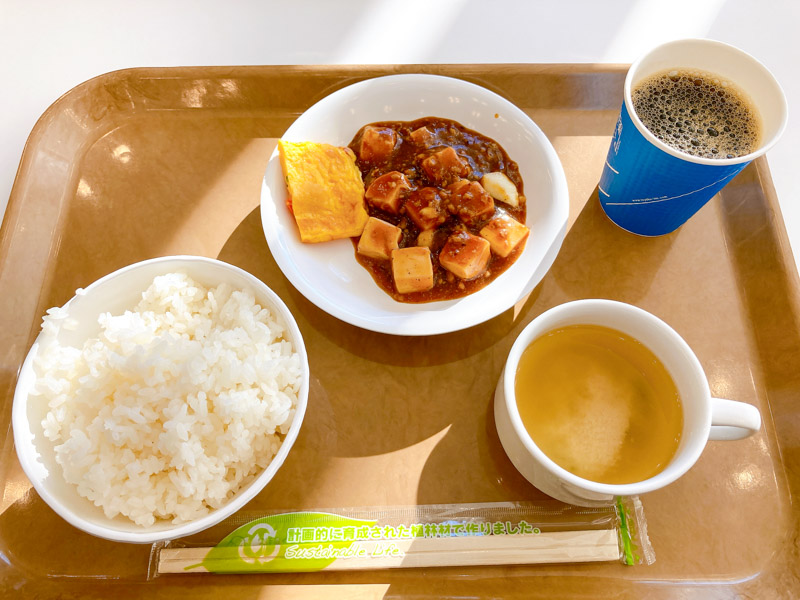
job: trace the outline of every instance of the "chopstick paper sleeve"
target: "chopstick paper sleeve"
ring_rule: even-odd
[[[642,562],[641,543],[633,530],[644,514],[620,501],[613,506],[589,509],[557,505],[536,505],[529,503],[503,503],[355,509],[339,509],[335,511],[300,511],[266,515],[247,521],[213,545],[176,541],[154,548],[153,574],[180,573],[272,573],[452,566],[499,565],[620,561],[627,565]]]

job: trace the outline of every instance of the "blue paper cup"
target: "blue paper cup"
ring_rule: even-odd
[[[624,100],[598,188],[600,202],[609,218],[620,227],[637,235],[656,236],[670,233],[682,225],[752,160],[762,155],[776,143],[786,126],[787,116],[787,101],[779,84],[766,67],[745,52],[724,43],[702,39],[688,39],[671,42],[657,47],[635,62],[628,71],[624,86]],[[692,156],[669,146],[657,138],[646,128],[633,109],[631,89],[638,83],[653,74],[674,69],[696,69],[711,73],[734,84],[748,96],[760,116],[761,124],[761,143],[758,149],[750,154],[730,159],[711,159]]]

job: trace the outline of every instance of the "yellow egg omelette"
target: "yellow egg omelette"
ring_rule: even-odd
[[[349,149],[321,143],[307,142],[296,143],[280,140],[278,144],[281,162],[289,195],[288,206],[296,221],[302,242],[315,243],[361,235],[368,219],[364,197],[364,185],[353,152]]]

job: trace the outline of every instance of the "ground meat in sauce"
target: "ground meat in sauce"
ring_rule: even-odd
[[[457,215],[452,202],[448,204],[454,184],[462,179],[477,181],[486,173],[502,172],[514,183],[520,195],[519,206],[513,207],[497,201],[495,206],[521,223],[526,223],[526,206],[523,193],[523,184],[517,164],[511,160],[498,143],[451,120],[433,117],[408,122],[382,122],[365,125],[356,135],[349,146],[355,152],[366,189],[377,178],[393,171],[402,172],[408,185],[403,184],[399,194],[399,202],[389,203],[379,208],[368,202],[367,209],[370,215],[397,226],[403,231],[399,248],[415,246],[422,230],[409,215],[404,205],[406,200],[424,188],[436,188],[445,209],[443,217],[437,215],[436,226],[428,231],[434,276],[434,287],[428,291],[399,294],[394,286],[390,261],[371,258],[355,252],[356,258],[371,274],[378,285],[397,301],[415,303],[452,299],[469,295],[491,282],[514,262],[524,248],[523,242],[506,258],[492,254],[485,272],[471,280],[462,280],[440,265],[437,256],[451,234],[462,231],[476,235],[494,213],[481,215],[467,225]],[[372,136],[378,131],[391,130],[396,138],[393,148],[387,148],[385,143],[364,153],[368,160],[361,159],[362,138]],[[425,190],[424,194],[432,195],[432,190]],[[447,148],[455,150],[456,158],[452,154]]]

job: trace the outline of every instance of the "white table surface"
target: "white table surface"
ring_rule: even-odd
[[[344,0],[244,1],[179,0],[124,2],[97,0],[0,0],[0,84],[4,87],[0,99],[0,216],[5,210],[25,141],[39,116],[58,97],[89,78],[117,69],[146,66],[285,64],[499,63],[512,62],[539,63],[630,63],[646,49],[661,42],[686,37],[708,37],[738,46],[762,61],[780,80],[789,101],[789,126],[780,143],[767,154],[794,254],[800,253],[800,179],[795,171],[800,153],[800,117],[793,113],[800,104],[800,3],[795,0],[582,0],[519,1],[441,0]]]

